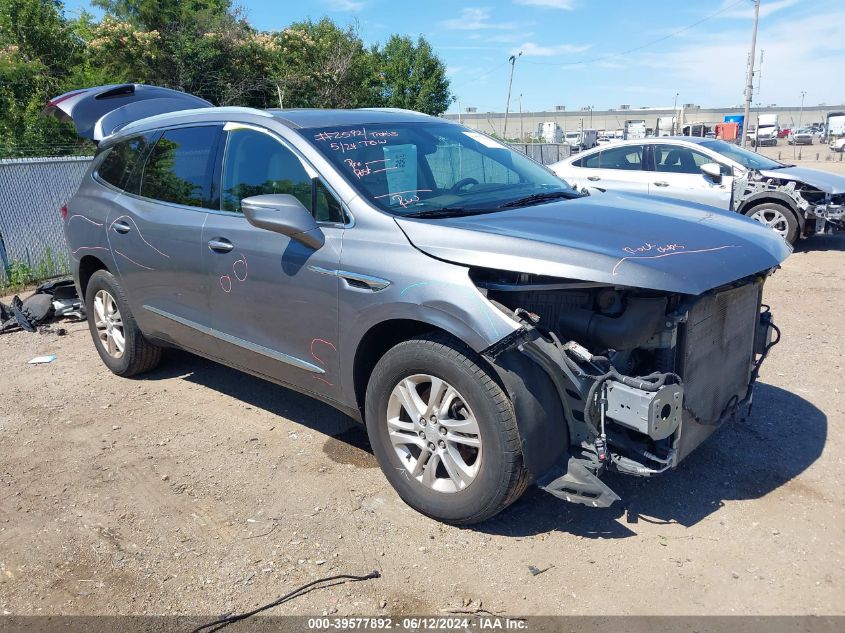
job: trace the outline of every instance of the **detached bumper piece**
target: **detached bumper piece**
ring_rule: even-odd
[[[557,473],[551,474],[552,479],[547,483],[538,483],[541,489],[559,498],[569,502],[600,508],[608,507],[621,498],[605,484],[589,469],[580,461],[574,458],[570,458],[567,467],[566,472],[561,475]]]

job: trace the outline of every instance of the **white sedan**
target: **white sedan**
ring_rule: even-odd
[[[591,192],[615,191],[667,197],[701,203],[742,213],[771,227],[792,244],[801,236],[845,226],[845,177],[822,171],[787,165],[721,140],[693,137],[654,137],[648,139],[626,140],[585,151],[550,166],[555,173],[578,189]]]

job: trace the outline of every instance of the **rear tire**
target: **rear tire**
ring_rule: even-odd
[[[790,244],[795,244],[799,236],[800,227],[797,216],[791,209],[782,204],[771,202],[763,202],[744,211],[744,215],[756,220],[765,226],[767,226],[779,234]]]
[[[494,516],[520,497],[528,485],[529,477],[523,463],[521,445],[512,404],[480,357],[458,341],[446,336],[433,334],[403,342],[390,349],[378,362],[369,380],[366,395],[366,425],[373,450],[383,472],[400,497],[412,508],[437,520],[458,525],[478,523]]]
[[[98,270],[91,277],[86,288],[85,301],[89,329],[97,350],[105,365],[116,375],[127,377],[135,375],[151,370],[160,362],[162,350],[145,339],[133,316],[124,292],[118,280],[106,270]]]

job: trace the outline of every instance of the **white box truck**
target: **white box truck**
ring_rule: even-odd
[[[624,124],[624,139],[642,139],[646,138],[646,124],[645,120],[626,120]]]
[[[575,150],[582,150],[589,149],[597,145],[597,131],[594,129],[586,129],[584,130],[569,131],[565,133],[564,142],[569,145]]]
[[[777,145],[778,135],[779,130],[777,114],[760,114],[758,118],[756,130],[748,133],[748,139],[754,146]]]
[[[663,116],[657,118],[656,136],[672,136],[675,132],[675,124],[676,118],[673,116]]]
[[[538,131],[537,135],[539,139],[541,139],[547,143],[563,143],[563,132],[559,125],[555,122],[543,122],[538,125]]]

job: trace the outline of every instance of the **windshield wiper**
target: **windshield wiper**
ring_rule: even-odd
[[[399,217],[410,218],[439,218],[458,217],[476,215],[493,212],[489,209],[468,209],[460,207],[447,207],[443,208],[417,211],[408,213],[400,214]]]
[[[497,208],[510,208],[528,205],[534,203],[538,203],[559,198],[565,198],[569,199],[573,198],[582,197],[582,195],[573,190],[561,190],[557,191],[537,193],[507,202]]]

